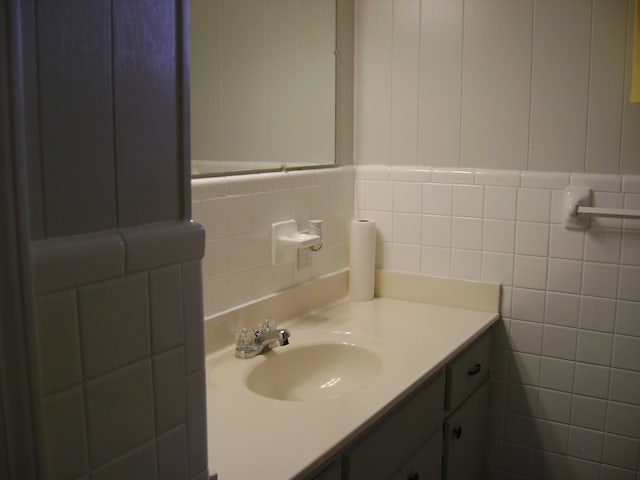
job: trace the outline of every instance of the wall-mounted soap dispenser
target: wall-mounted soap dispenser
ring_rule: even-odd
[[[272,224],[272,234],[271,253],[272,265],[278,265],[296,261],[298,250],[308,248],[312,251],[317,251],[321,249],[322,245],[322,220],[310,220],[308,223],[308,229],[304,230],[300,229],[296,220],[288,220]]]

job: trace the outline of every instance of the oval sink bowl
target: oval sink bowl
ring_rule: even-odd
[[[264,356],[265,360],[250,371],[246,379],[246,386],[256,394],[273,399],[292,401],[305,401],[335,398],[348,394],[371,382],[382,371],[382,359],[375,353],[365,348],[349,344],[323,344],[319,345],[309,345],[271,352]]]

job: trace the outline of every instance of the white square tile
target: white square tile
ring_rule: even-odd
[[[228,257],[229,273],[236,273],[256,266],[253,261],[254,257],[254,246],[252,234],[250,233],[230,236],[228,239],[228,249],[227,253]]]
[[[544,327],[543,344],[542,351],[543,355],[568,360],[574,360],[576,355],[577,329],[546,324]]]
[[[233,273],[228,276],[229,284],[229,301],[231,306],[236,306],[247,302],[254,298],[254,295],[252,285],[252,274],[251,270],[245,270],[239,272]]]
[[[618,285],[618,277],[619,267],[616,265],[585,262],[583,268],[583,278],[582,293],[585,295],[611,298],[615,298]]]
[[[615,319],[616,305],[615,300],[596,297],[583,296],[581,299],[580,322],[580,328],[605,332],[613,332]]]
[[[422,210],[424,214],[441,215],[451,215],[452,211],[453,185],[429,184],[423,184],[422,203]]]
[[[613,334],[583,330],[578,333],[577,356],[577,361],[607,366],[611,364],[611,357],[613,338]]]
[[[393,218],[393,241],[395,242],[413,244],[419,245],[421,243],[422,223],[422,219],[421,215],[415,214],[408,214],[394,213]]]
[[[629,403],[640,406],[640,372],[633,372],[629,370],[623,370],[611,369],[611,389],[609,392],[609,399],[618,402]],[[634,437],[638,437],[637,429]]]
[[[193,200],[201,200],[225,197],[228,193],[227,177],[212,177],[208,178],[191,179],[192,195]]]
[[[206,253],[202,260],[202,272],[203,280],[209,280],[228,274],[229,269],[228,254],[228,238],[226,237],[206,242]]]
[[[625,265],[640,266],[640,231],[636,230],[625,230],[622,236],[622,248],[621,263]]]
[[[194,219],[205,227],[205,233],[207,240],[223,237],[228,234],[228,219],[229,211],[226,198],[217,198],[210,200],[203,200],[200,204],[200,210],[199,217]]]
[[[371,181],[366,183],[366,208],[369,210],[392,211],[393,207],[393,183],[389,181]]]
[[[570,427],[568,450],[568,454],[572,456],[597,462],[601,460],[604,436],[602,432],[576,427]]]
[[[580,309],[580,297],[577,295],[566,294],[553,292],[547,292],[546,299],[546,310],[545,323],[547,323],[561,326],[574,327],[578,326],[578,321]]]
[[[576,261],[551,258],[549,261],[549,270],[548,289],[551,291],[569,293],[580,293],[582,268],[582,262]]]
[[[393,246],[393,251],[392,268],[396,270],[411,272],[420,272],[421,264],[421,247],[417,245],[396,245]]]
[[[530,386],[513,383],[509,383],[507,387],[507,412],[517,414],[530,416],[536,411],[538,403],[538,388],[534,386]]]
[[[251,195],[240,195],[233,197],[227,197],[227,202],[226,206],[227,210],[227,222],[229,235],[235,235],[239,233],[245,233],[251,230],[251,221],[252,217],[251,202]]]
[[[537,438],[536,447],[542,450],[564,454],[566,453],[568,438],[569,427],[563,424],[537,419],[536,422],[536,426]],[[535,478],[544,478],[542,475]],[[557,477],[560,478],[567,478],[566,477]]]
[[[515,243],[515,223],[510,221],[492,220],[484,220],[483,225],[483,249],[486,251],[490,251],[504,253],[514,253]]]
[[[638,432],[640,432],[640,406],[617,403],[613,401],[608,403],[607,422],[606,431],[612,433],[634,438],[638,438]]]
[[[512,287],[503,285],[501,288],[500,311],[503,317],[510,317],[512,312],[511,306],[512,302],[512,297],[513,289]]]
[[[423,185],[420,183],[398,182],[394,182],[394,186],[393,193],[394,197],[393,204],[393,208],[394,212],[419,213],[422,211],[422,189]]]
[[[518,319],[542,323],[544,319],[545,305],[545,292],[540,290],[533,290],[517,288],[514,288],[512,295],[512,316]]]
[[[610,372],[610,368],[596,365],[581,363],[575,363],[574,393],[584,395],[607,399],[609,392]]]
[[[438,216],[426,215],[422,217],[422,244],[428,246],[451,247],[451,217],[447,216]]]
[[[227,309],[231,306],[229,298],[229,285],[228,276],[224,276],[219,278],[203,282],[203,295],[204,313],[205,317],[209,316]]]
[[[481,280],[504,285],[511,285],[513,280],[513,272],[514,256],[510,254],[506,254],[489,252],[483,252],[482,255],[483,259]]]
[[[310,219],[312,217],[311,213],[312,197],[312,187],[302,187],[294,189],[294,218],[299,221],[306,220]],[[255,223],[254,226],[255,229]]]
[[[607,464],[625,468],[633,471],[640,472],[638,469],[637,471],[640,448],[640,441],[626,437],[608,434],[610,435],[605,435],[605,439],[603,455],[603,462]],[[620,478],[624,478],[622,474],[633,480],[638,479],[633,477],[634,474],[627,471],[623,471]],[[605,478],[615,478],[615,476],[609,476]]]
[[[453,215],[461,217],[470,217],[481,218],[483,215],[483,209],[484,187],[476,185],[454,185],[453,190]]]
[[[606,416],[607,404],[606,400],[576,395],[573,397],[571,421],[573,425],[599,430],[604,430],[606,422]]]
[[[478,280],[481,278],[482,262],[482,255],[480,251],[460,250],[452,249],[451,266],[451,274],[453,277],[471,280]]]
[[[616,319],[615,332],[619,334],[638,336],[640,336],[640,302],[617,301]]]
[[[328,186],[323,184],[324,185],[314,185],[312,188],[312,193],[311,216],[314,218],[323,218],[327,216],[329,211],[329,195]],[[362,207],[366,207],[366,201],[367,195],[366,184],[360,184],[358,190],[360,196],[364,199]]]
[[[551,195],[550,190],[540,189],[520,188],[518,190],[517,219],[521,221],[538,222],[549,222],[550,218],[550,213]]]
[[[548,256],[549,234],[549,224],[538,223],[516,222],[516,242],[515,246],[517,254],[525,255],[544,256]]]
[[[270,213],[274,222],[284,221],[293,218],[294,213],[294,199],[292,190],[281,190],[272,192],[271,200],[272,204],[271,207],[272,209]]]
[[[391,168],[386,165],[355,165],[355,171],[356,179],[361,180],[385,180],[390,179]]]
[[[574,362],[565,360],[547,357],[542,357],[541,362],[540,387],[556,390],[571,392],[573,388],[574,370]]]
[[[548,258],[516,255],[515,259],[514,278],[514,286],[523,288],[544,289],[546,288],[547,267],[547,259]]]
[[[550,221],[553,224],[562,224],[564,221],[566,213],[565,210],[565,202],[566,192],[563,190],[552,190]]]
[[[620,259],[621,245],[621,235],[619,230],[600,229],[596,228],[590,228],[585,235],[585,244],[584,259],[587,261],[609,263],[618,263]]]
[[[508,187],[496,187],[490,186],[485,187],[484,202],[484,218],[506,220],[514,220],[516,213],[516,207],[517,189]]]
[[[422,247],[421,260],[421,272],[426,274],[440,276],[450,276],[451,249],[438,247]]]
[[[514,352],[512,355],[512,360],[510,364],[509,379],[511,382],[537,386],[539,382],[540,366],[540,358],[538,355],[534,355]]]
[[[640,371],[640,338],[620,335],[614,335],[613,356],[613,367],[622,368],[636,371]]]
[[[566,393],[553,390],[539,389],[537,417],[543,419],[565,423],[569,423],[570,417],[571,397],[572,396]]]
[[[524,321],[512,320],[510,324],[510,334],[511,344],[513,351],[517,351],[539,355],[541,352],[542,344],[543,324]]]
[[[460,218],[454,217],[452,221],[452,248],[475,250],[480,250],[482,246],[482,219],[466,218]]]
[[[551,257],[577,260],[583,259],[584,241],[584,232],[577,230],[571,230],[566,228],[562,225],[551,225],[550,236],[550,242],[549,254]]]

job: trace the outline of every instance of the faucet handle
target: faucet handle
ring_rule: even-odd
[[[255,346],[255,331],[245,328],[241,328],[243,329],[238,330],[235,335],[236,345],[237,348],[244,349],[250,348]]]
[[[257,330],[262,334],[263,334],[276,329],[276,322],[270,319],[266,318],[262,320],[261,320],[258,326]]]

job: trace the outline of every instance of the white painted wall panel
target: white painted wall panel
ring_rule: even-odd
[[[594,0],[591,47],[586,157],[585,170],[589,172],[608,173],[619,173],[620,137],[623,102],[627,8],[628,0]]]
[[[464,10],[464,27],[462,93],[461,166],[514,169],[525,169],[527,164],[529,125],[529,116],[531,65],[532,0],[488,0],[483,2],[466,2]]]
[[[354,71],[356,88],[354,94],[354,164],[391,164],[391,84],[393,3],[389,0],[356,0],[355,41],[355,60]]]
[[[418,142],[418,150],[419,164],[441,166],[459,166],[461,80],[462,76],[462,34],[463,0],[422,0],[420,20],[420,45]]]
[[[585,167],[585,149],[588,95],[588,79],[591,15],[591,3],[583,0],[537,0],[534,5],[532,83],[530,146],[528,169],[540,170],[569,171],[581,172]]]
[[[628,4],[627,25],[627,63],[625,82],[623,109],[622,140],[620,160],[621,168],[621,172],[626,173],[640,173],[640,104],[632,104],[627,100],[629,99],[631,75],[631,67],[633,24],[635,14],[632,0],[629,0]]]
[[[417,164],[418,126],[418,106],[417,102],[419,85],[419,42],[420,0],[393,0],[393,40],[392,63],[392,93],[391,164],[410,165]]]

